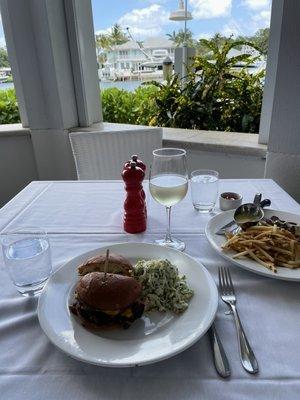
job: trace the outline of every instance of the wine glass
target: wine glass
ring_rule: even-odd
[[[170,229],[171,215],[171,207],[177,204],[186,196],[188,188],[188,176],[186,164],[186,151],[182,149],[172,148],[161,148],[153,151],[153,162],[150,170],[149,185],[150,192],[152,196],[157,202],[166,207],[167,217],[167,229],[165,239],[156,240],[155,243],[164,246],[173,248],[181,251],[185,249],[185,243],[177,239],[172,238]]]

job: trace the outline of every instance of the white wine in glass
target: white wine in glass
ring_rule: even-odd
[[[185,197],[188,189],[188,178],[186,164],[186,151],[182,149],[170,148],[165,148],[161,149],[153,150],[153,162],[151,167],[149,183],[150,192],[152,196],[157,202],[166,207],[167,215],[167,230],[166,237],[160,240],[156,240],[156,243],[165,246],[174,248],[178,250],[184,250],[185,246],[184,242],[174,238],[172,238],[170,230],[171,207],[175,205]]]

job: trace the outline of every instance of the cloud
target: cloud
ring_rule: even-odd
[[[270,27],[271,10],[263,10],[253,16],[252,19],[259,27],[260,28]]]
[[[153,4],[148,7],[138,9],[134,9],[128,12],[121,17],[117,22],[125,28],[129,27],[132,34],[137,35],[142,37],[149,36],[157,36],[163,32],[163,26],[169,23],[169,13],[161,5],[157,4]]]
[[[167,3],[168,0],[138,0],[138,2],[145,5],[146,4],[163,4]]]
[[[195,38],[196,40],[205,39],[209,39],[213,37],[214,35],[214,33],[204,32],[202,32],[200,33],[196,35],[195,34]]]
[[[270,9],[270,0],[244,0],[243,3],[245,6],[253,10],[266,9]]]
[[[231,19],[229,22],[224,25],[221,31],[221,33],[225,36],[230,36],[232,35],[236,37],[237,36],[242,35],[245,33],[240,23],[234,19]]]
[[[233,35],[234,37],[248,35],[253,35],[257,30],[271,26],[270,25],[270,18],[271,10],[263,10],[256,13],[250,17],[246,25],[244,20],[231,18],[223,27],[221,30],[221,34],[225,36],[229,36]]]
[[[207,19],[219,17],[226,17],[230,16],[231,12],[232,0],[189,0],[192,7],[192,12],[194,19]]]
[[[95,32],[96,35],[100,35],[104,34],[105,35],[110,33],[111,31],[111,26],[110,28],[102,29],[100,29],[96,31]]]

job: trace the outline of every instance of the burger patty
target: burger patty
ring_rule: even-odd
[[[73,314],[81,316],[84,319],[100,327],[107,325],[114,325],[116,324],[121,326],[125,329],[129,328],[130,324],[142,316],[144,309],[144,304],[140,302],[136,302],[131,305],[124,310],[120,310],[117,314],[109,312],[102,311],[89,306],[81,301],[77,299],[74,304],[70,306],[70,310]]]

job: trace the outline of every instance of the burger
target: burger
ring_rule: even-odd
[[[144,309],[144,305],[139,299],[142,289],[141,284],[132,277],[118,274],[99,272],[90,272],[81,277],[76,285],[75,294],[75,302],[70,308],[72,312],[80,318],[83,326],[93,330],[110,329],[118,327],[128,328],[134,321],[142,316]]]
[[[91,330],[111,329],[121,327],[125,329],[129,328],[134,321],[142,316],[144,309],[144,305],[139,299],[142,289],[141,284],[131,276],[95,271],[87,273],[80,278],[75,289],[75,302],[70,308],[71,312],[79,317],[84,327]]]

